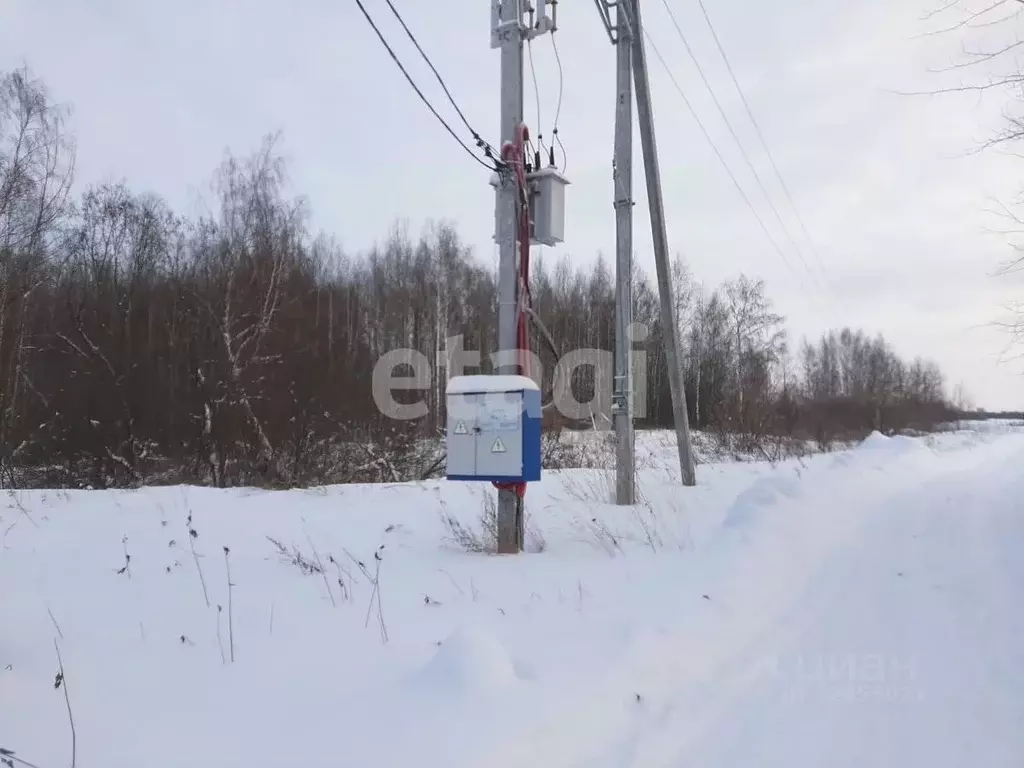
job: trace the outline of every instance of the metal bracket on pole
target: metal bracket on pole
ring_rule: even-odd
[[[557,7],[557,0],[552,3],[553,14],[549,17],[547,13],[547,8],[549,0],[537,0],[537,7],[529,9],[530,22],[525,32],[525,39],[531,40],[548,32],[552,32],[556,30],[556,19],[554,15],[554,11]]]
[[[594,0],[609,38],[612,44],[616,44],[618,40],[617,25],[612,19],[611,10],[619,5],[615,0]]]
[[[520,41],[531,40],[544,34],[557,31],[557,18],[556,14],[557,0],[536,0],[536,7],[532,6],[528,0],[491,0],[491,49],[499,49],[504,45],[515,40],[517,36]],[[508,3],[516,6],[512,14],[503,16],[503,6]],[[547,14],[549,4],[551,8],[551,15]],[[529,20],[523,21],[528,14]]]

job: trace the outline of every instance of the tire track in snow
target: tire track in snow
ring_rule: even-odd
[[[766,679],[720,707],[716,722],[695,743],[673,738],[671,731],[664,732],[664,752],[640,754],[631,766],[688,765],[715,766],[755,764],[764,768],[831,765],[1013,766],[1023,764],[1024,740],[1018,725],[1024,721],[1024,689],[1003,685],[1009,673],[1020,668],[1020,623],[1011,606],[1022,568],[994,567],[993,547],[1007,544],[992,535],[991,522],[1010,510],[1000,486],[1021,485],[1006,464],[998,477],[982,466],[963,470],[889,501],[864,530],[863,547],[835,576],[841,586],[832,610],[821,611],[779,650],[781,657],[812,662],[799,670],[791,663],[781,677]],[[1024,545],[1024,530],[1018,525],[1012,536],[1018,548]],[[934,589],[935,578],[945,582],[947,589]],[[986,498],[977,491],[997,489]]]
[[[793,499],[770,494],[758,501],[759,511],[736,509],[740,522],[709,549],[733,548],[729,557],[718,563],[719,580],[708,614],[695,624],[643,643],[620,668],[613,671],[580,709],[572,712],[478,764],[568,766],[615,768],[698,764],[703,766],[763,763],[757,754],[745,755],[746,763],[694,759],[693,749],[713,757],[706,744],[716,736],[743,746],[743,733],[729,734],[730,724],[744,707],[762,705],[769,714],[806,698],[807,680],[794,680],[793,661],[802,650],[801,640],[834,623],[847,605],[866,599],[861,608],[870,615],[872,594],[865,598],[863,586],[872,569],[902,553],[883,546],[893,524],[888,518],[905,510],[940,481],[943,473],[962,466],[968,479],[985,460],[1019,449],[1021,440],[997,440],[990,450],[929,452],[919,444],[901,443],[898,454],[859,452],[836,458],[831,471],[816,472],[813,483],[803,483]],[[758,606],[747,586],[770,568],[791,569],[780,585],[800,595],[789,601],[768,597],[769,606]],[[858,656],[833,639],[840,665],[858,674]],[[772,517],[793,514],[802,509],[799,530],[771,526]],[[756,621],[749,622],[745,612],[759,613]],[[790,733],[788,737],[798,744],[803,735]],[[752,556],[761,568],[750,567],[747,557]],[[638,702],[632,692],[643,691]]]

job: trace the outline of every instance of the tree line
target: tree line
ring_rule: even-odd
[[[6,486],[109,487],[161,482],[283,486],[330,482],[403,480],[439,469],[438,436],[444,425],[446,339],[461,335],[465,347],[490,355],[497,337],[495,272],[477,260],[451,223],[432,224],[414,238],[402,224],[366,253],[347,253],[329,235],[311,233],[306,206],[288,191],[284,165],[271,138],[247,157],[228,156],[213,175],[214,211],[189,218],[174,211],[161,198],[118,184],[98,185],[72,196],[75,144],[62,109],[51,101],[43,84],[23,70],[0,76],[0,475]],[[825,441],[875,428],[925,427],[949,416],[941,373],[933,363],[903,360],[885,341],[848,328],[793,349],[762,281],[742,276],[710,290],[698,284],[678,258],[672,268],[691,425],[751,437],[781,435]],[[592,267],[541,259],[533,267],[531,292],[545,337],[537,336],[548,388],[555,356],[580,348],[611,350],[614,344],[614,283],[609,263],[601,256]],[[635,346],[644,365],[641,426],[670,427],[672,416],[657,292],[647,274],[635,269],[634,319],[649,331]],[[374,366],[383,354],[401,347],[420,351],[435,373],[425,393],[428,415],[408,422],[384,418],[375,404],[371,384]],[[571,385],[581,401],[602,390],[610,372],[593,366],[576,369]],[[605,427],[597,410],[585,419],[545,422],[550,434],[564,427]]]

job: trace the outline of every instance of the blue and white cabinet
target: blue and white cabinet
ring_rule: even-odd
[[[472,375],[451,378],[447,386],[447,460],[446,475],[449,480],[513,483],[538,481],[541,474],[541,409],[540,390],[533,380],[524,376],[492,375]]]

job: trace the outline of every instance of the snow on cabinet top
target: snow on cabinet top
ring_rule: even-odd
[[[448,382],[446,392],[450,394],[493,393],[513,392],[527,390],[539,390],[538,384],[529,377],[516,375],[468,375],[453,377]]]

